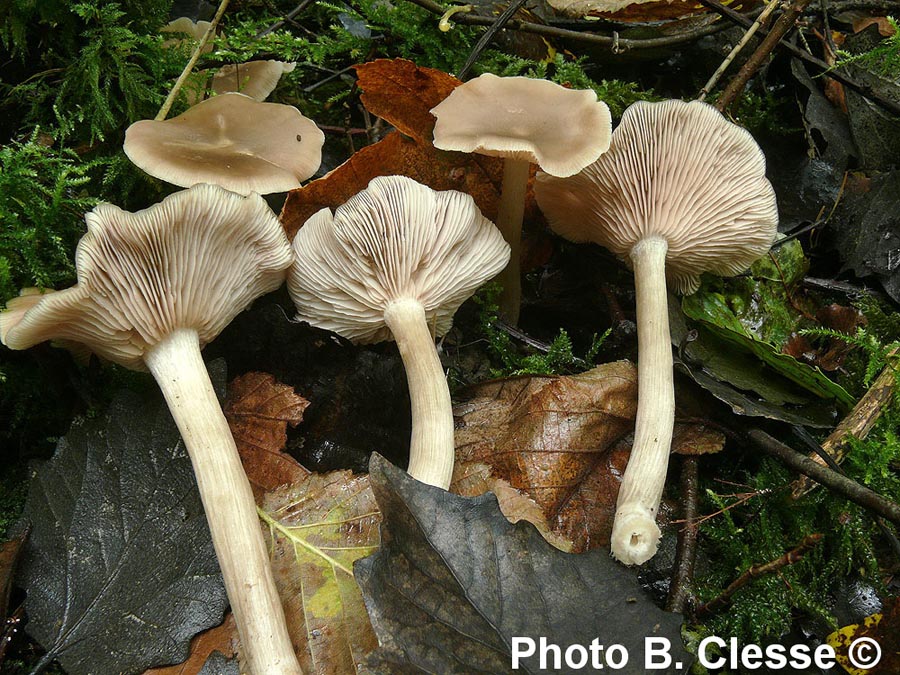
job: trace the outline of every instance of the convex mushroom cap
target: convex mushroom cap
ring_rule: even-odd
[[[486,73],[455,88],[447,98],[431,110],[437,121],[434,130],[434,146],[440,149],[519,159],[538,164],[545,172],[562,177],[574,175],[608,149],[612,129],[609,109],[592,90],[573,90],[546,80],[523,77],[500,77]]]
[[[506,266],[510,250],[499,231],[481,214],[470,195],[455,191],[436,192],[406,177],[390,176],[372,179],[368,187],[332,213],[326,208],[317,213],[300,229],[293,242],[295,261],[288,276],[288,287],[301,319],[361,343],[395,339],[406,370],[412,410],[409,473],[420,481],[447,489],[451,480],[455,454],[451,397],[434,341],[434,334],[442,335],[451,327],[453,314],[477,287]]]
[[[211,86],[216,95],[234,92],[240,93],[250,97],[257,101],[264,101],[275,88],[284,74],[292,72],[296,66],[296,62],[285,62],[273,60],[260,60],[234,64],[227,64],[218,69],[213,77]]]
[[[201,21],[195,22],[187,17],[179,17],[160,29],[160,32],[184,34],[188,38],[174,38],[163,43],[164,47],[176,46],[181,45],[184,41],[188,39],[195,43],[200,41],[205,35],[212,23],[208,21]],[[209,42],[202,47],[201,53],[209,53],[213,48],[212,42]]]
[[[374,178],[367,187],[333,212],[326,208],[313,215],[298,232],[293,243],[295,261],[288,275],[288,287],[298,309],[298,318],[359,343],[371,343],[393,339],[390,329],[385,325],[384,315],[390,304],[409,299],[421,303],[429,325],[439,337],[450,329],[455,311],[479,286],[504,267],[510,250],[493,224],[483,216],[469,195],[453,190],[437,192],[401,175]]]
[[[535,188],[538,203],[554,231],[573,241],[600,243],[627,262],[632,249],[639,240],[654,236],[667,240],[666,276],[671,289],[688,295],[698,289],[702,272],[730,276],[742,272],[769,250],[777,231],[778,216],[774,192],[765,175],[765,157],[750,133],[725,119],[713,106],[697,101],[672,100],[653,103],[640,101],[627,108],[613,136],[609,150],[577,175],[563,179],[539,172]]]
[[[31,292],[8,302],[9,311],[0,316],[3,342],[13,349],[23,349],[47,340],[81,342],[103,358],[133,369],[145,370],[143,359],[146,352],[177,328],[196,329],[201,347],[215,338],[224,327],[256,298],[281,286],[291,259],[289,245],[273,213],[260,196],[242,197],[217,186],[202,184],[171,195],[150,208],[132,214],[106,202],[85,215],[88,230],[77,246],[75,261],[78,283],[72,288],[40,295]]]
[[[524,209],[531,163],[537,163],[544,171],[557,176],[571,176],[593,161],[609,147],[612,121],[608,107],[591,90],[571,90],[549,81],[522,77],[501,77],[485,74],[455,88],[448,97],[431,111],[436,118],[433,143],[438,149],[477,153],[503,158],[504,163],[501,193],[496,223],[511,248],[511,261],[499,278],[504,290],[499,300],[500,312],[504,319],[514,325],[518,322],[521,299],[520,246]]]
[[[656,103],[639,102],[628,108],[613,136],[609,151],[573,177],[559,178],[539,173],[535,188],[537,200],[554,230],[571,240],[601,243],[628,262],[634,268],[639,359],[639,396],[633,448],[619,493],[611,540],[612,554],[627,564],[641,564],[656,553],[660,532],[655,520],[665,483],[675,412],[672,352],[668,322],[667,285],[683,294],[697,290],[702,272],[736,275],[769,250],[777,229],[777,210],[773,189],[766,179],[764,156],[751,136],[705,103],[676,101]]]
[[[300,187],[302,181],[313,175],[320,165],[324,135],[314,122],[305,117],[295,107],[273,103],[262,103],[240,93],[225,93],[202,102],[176,117],[164,121],[144,120],[132,124],[126,132],[124,150],[132,162],[154,177],[185,188],[200,182],[216,184],[243,195],[282,192]]]

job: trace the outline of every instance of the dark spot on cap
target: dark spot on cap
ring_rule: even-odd
[[[302,136],[299,134],[296,135],[296,139],[298,142],[302,142]]]

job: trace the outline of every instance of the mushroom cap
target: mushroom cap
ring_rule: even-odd
[[[522,159],[538,164],[545,172],[562,177],[573,175],[600,156],[609,146],[612,128],[609,109],[592,90],[572,90],[546,80],[523,77],[500,77],[486,73],[455,88],[447,98],[430,111],[437,119],[434,129],[434,146],[440,149]]]
[[[277,86],[283,74],[291,72],[296,68],[296,62],[285,62],[273,60],[262,60],[236,64],[228,64],[220,68],[213,77],[211,88],[217,95],[232,92],[238,92],[250,97],[257,101],[264,101]]]
[[[179,116],[162,121],[144,120],[132,124],[126,131],[124,150],[132,162],[152,176],[179,186],[188,187],[197,183],[216,184],[243,195],[282,192],[300,187],[301,182],[313,175],[320,165],[324,135],[312,120],[305,117],[294,107],[275,103],[262,103],[240,93],[226,93],[195,105]]]
[[[326,207],[312,216],[298,232],[293,242],[294,262],[288,274],[288,289],[298,310],[297,318],[341,335],[358,343],[370,343],[393,339],[384,321],[384,311],[393,302],[412,299],[422,303],[429,324],[439,336],[449,331],[455,311],[483,283],[501,271],[509,261],[509,248],[498,229],[482,215],[471,196],[457,191],[435,191],[405,176],[375,177],[367,187],[331,213]]]
[[[158,30],[159,32],[170,33],[179,33],[187,35],[194,42],[199,42],[204,36],[212,23],[208,21],[201,21],[195,22],[191,19],[187,17],[179,17]],[[174,39],[164,41],[163,46],[166,47],[180,45],[187,38],[172,38]],[[213,44],[209,42],[202,47],[201,53],[209,53],[213,48]]]
[[[35,302],[30,294],[11,301],[11,311],[1,315],[2,341],[12,349],[25,349],[48,339],[82,343],[99,356],[133,369],[144,369],[142,358],[146,351],[179,327],[198,331],[201,347],[210,341],[240,312],[261,295],[281,286],[291,259],[290,246],[277,219],[259,195],[243,197],[214,185],[203,184],[171,195],[150,208],[132,214],[111,204],[100,204],[86,215],[88,230],[78,244],[75,261],[78,283],[70,288],[40,296]]]
[[[699,287],[699,275],[707,271],[726,276],[739,273],[768,251],[776,235],[778,218],[774,190],[765,176],[765,156],[749,132],[732,123],[708,103],[673,100],[654,103],[639,101],[628,108],[613,135],[609,151],[576,175],[565,179],[538,173],[535,188],[536,197],[553,230],[572,241],[600,243],[628,262],[629,252],[640,239],[655,235],[667,240],[666,276],[671,289],[688,295]]]

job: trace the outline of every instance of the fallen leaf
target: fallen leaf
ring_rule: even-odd
[[[663,673],[684,672],[692,660],[683,647],[680,635],[681,616],[660,610],[644,594],[633,571],[613,561],[606,550],[598,550],[575,556],[550,547],[529,523],[510,524],[502,514],[493,495],[467,499],[416,481],[375,453],[370,464],[370,482],[384,517],[381,550],[357,563],[354,569],[381,645],[368,664],[376,673],[424,672],[439,673],[502,673],[510,671],[512,637],[545,638],[565,651],[570,644],[621,644],[629,655],[628,664],[615,672],[630,674],[643,673],[645,637],[666,637],[672,645],[673,666],[653,671]],[[536,656],[521,660],[519,667],[529,673],[540,672]]]
[[[311,474],[299,483],[283,486],[266,494],[260,503],[260,514],[269,539],[273,570],[285,610],[288,627],[303,670],[308,674],[356,673],[366,654],[377,646],[362,597],[353,575],[353,562],[378,548],[380,515],[366,476],[354,476],[350,471],[337,471],[324,474]]]
[[[229,384],[227,396],[223,408],[249,480],[258,489],[269,490],[301,479],[309,473],[292,457],[283,451],[287,443],[286,425],[296,426],[302,421],[304,411],[309,405],[308,401],[295,393],[291,387],[276,381],[272,375],[259,372],[251,372],[236,378]]]
[[[431,144],[433,137],[432,133],[436,121],[430,110],[446,98],[462,82],[453,76],[438,70],[419,66],[405,59],[380,59],[356,66],[357,84],[362,91],[361,100],[368,111],[392,124],[397,130],[423,144]]]
[[[867,617],[860,623],[843,627],[828,636],[825,640],[835,649],[837,662],[852,675],[894,675],[900,671],[900,597],[894,597],[885,601],[883,611]],[[870,663],[876,646],[880,651],[881,658],[870,668],[860,667],[865,663]]]
[[[0,545],[0,621],[5,620],[8,615],[10,597],[12,589],[12,582],[29,533],[25,531]]]
[[[30,487],[23,515],[33,528],[24,553],[19,581],[26,591],[27,631],[71,674],[139,672],[153,666],[182,661],[188,656],[191,637],[222,622],[227,600],[191,464],[161,393],[154,390],[142,395],[127,391],[117,394],[106,412],[97,419],[76,424],[58,444],[55,456],[38,469]],[[223,369],[215,363],[209,365],[213,382],[224,383]]]
[[[349,160],[321,178],[288,193],[280,218],[287,235],[291,240],[307,219],[323,208],[335,208],[366,187],[373,178],[384,175],[401,175],[409,177],[436,190],[458,190],[470,194],[484,215],[491,220],[496,216],[499,200],[499,189],[502,179],[502,160],[482,155],[440,151],[427,144],[419,143],[397,132],[391,132],[380,141],[356,152]]]
[[[879,33],[882,37],[889,37],[895,34],[896,30],[886,16],[866,16],[855,19],[852,24],[853,33],[858,33],[863,31],[871,25],[876,25]]]
[[[233,659],[236,655],[236,645],[239,639],[233,615],[229,613],[222,624],[197,635],[191,642],[189,658],[180,664],[166,667],[154,668],[145,671],[144,675],[198,675],[202,672],[210,656],[215,653],[219,653],[223,659]]]
[[[469,478],[472,464],[491,466],[492,476],[503,480],[539,505],[550,530],[564,541],[569,541],[576,552],[608,544],[620,482],[629,458],[637,404],[637,378],[635,366],[626,360],[602,365],[580,375],[551,377],[517,377],[483,383],[467,389],[468,400],[455,406],[457,462],[451,490],[470,496],[477,495]],[[675,450],[693,445],[711,452],[720,449],[724,440],[719,433],[698,425],[676,425]],[[542,523],[527,517],[540,528]]]

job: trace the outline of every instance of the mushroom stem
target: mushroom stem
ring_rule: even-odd
[[[189,329],[180,329],[173,332],[146,353],[145,362],[161,388],[190,456],[228,595],[236,621],[248,670],[252,675],[302,675],[287,629],[283,609],[280,601],[257,517],[256,504],[233,438],[211,383],[200,352],[198,333]]]
[[[669,329],[665,269],[667,241],[660,237],[649,237],[639,241],[630,252],[635,277],[638,337],[638,403],[633,447],[620,489],[611,539],[611,551],[617,559],[626,564],[641,564],[653,556],[657,549],[660,532],[655,520],[664,487],[673,430],[675,405],[674,399],[673,366]]]
[[[385,311],[384,318],[396,341],[406,371],[411,402],[412,428],[408,473],[419,481],[446,489],[450,487],[455,455],[453,421],[451,400],[447,383],[422,304],[414,300],[402,300],[390,304]]]
[[[503,235],[511,250],[509,263],[497,278],[504,288],[499,301],[500,315],[508,323],[514,326],[518,324],[521,300],[521,286],[520,255],[522,227],[528,180],[530,173],[530,161],[505,157],[500,200],[496,225]]]

